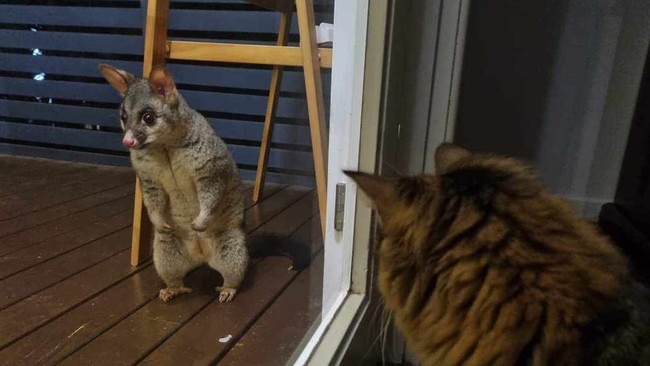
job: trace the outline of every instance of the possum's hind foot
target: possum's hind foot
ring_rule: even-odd
[[[192,289],[186,287],[182,287],[174,288],[166,287],[168,288],[161,289],[159,293],[159,297],[163,302],[167,302],[176,297],[182,294],[186,294],[192,292]]]
[[[219,296],[219,302],[222,303],[226,303],[232,301],[237,291],[237,289],[232,288],[223,286],[219,286],[215,289],[220,293]]]

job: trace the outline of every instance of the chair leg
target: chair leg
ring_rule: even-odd
[[[300,47],[302,51],[305,84],[311,135],[316,183],[322,232],[324,237],[326,231],[327,180],[326,180],[328,148],[328,141],[322,89],[319,57],[316,39],[313,0],[296,0],[296,5],[300,37]]]
[[[271,79],[271,82],[262,138],[253,193],[253,202],[257,202],[262,197],[263,189],[267,167],[273,130],[273,121],[279,96],[280,89],[283,71],[283,66],[274,66]],[[292,13],[281,13],[280,25],[277,42],[277,46],[285,46],[288,42]]]
[[[143,75],[147,77],[154,65],[163,64],[165,59],[169,6],[169,0],[149,0],[147,10]],[[149,258],[151,251],[152,227],[145,208],[143,202],[140,183],[136,177],[136,185],[134,200],[134,208],[132,232],[131,261],[131,266],[137,266]]]
[[[136,177],[136,186],[134,198],[134,204],[132,232],[131,259],[131,266],[138,266],[150,257],[152,234],[152,227],[145,208],[142,197],[140,181]]]

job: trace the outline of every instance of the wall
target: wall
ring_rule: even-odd
[[[471,149],[513,155],[529,160],[534,164],[551,190],[569,199],[585,216],[594,217],[603,203],[613,200],[650,35],[650,2],[640,0],[582,1],[532,0],[528,1],[501,0],[486,2],[472,1],[470,13],[455,140]]]
[[[143,0],[74,0],[63,2],[48,0],[15,1],[0,0],[0,153],[43,157],[106,164],[129,165],[127,151],[122,147],[117,112],[120,97],[103,79],[96,68],[99,63],[108,63],[125,69],[137,75],[142,71],[143,29],[147,2]],[[271,72],[269,66],[218,64],[170,60],[169,65],[180,90],[190,105],[204,114],[212,125],[229,146],[245,178],[252,178],[256,169]],[[169,38],[213,41],[273,44],[279,24],[279,14],[250,5],[241,0],[171,0]],[[283,82],[269,164],[268,181],[313,185],[313,167],[302,71],[298,68],[287,68]],[[332,22],[333,0],[316,0],[316,22]],[[325,98],[329,95],[329,70],[323,70]],[[291,40],[294,45],[298,40],[296,19],[294,15]]]

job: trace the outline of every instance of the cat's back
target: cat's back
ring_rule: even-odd
[[[610,366],[621,365],[650,365],[650,290],[637,281],[631,279],[623,281],[616,298],[599,315],[593,322],[583,329],[582,333],[583,355],[582,365]]]

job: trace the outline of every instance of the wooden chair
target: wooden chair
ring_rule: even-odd
[[[250,3],[282,13],[276,46],[182,41],[167,39],[169,8],[169,0],[149,0],[147,10],[143,75],[147,78],[154,65],[164,64],[165,59],[192,60],[252,64],[274,65],[255,182],[253,200],[257,202],[262,193],[270,148],[274,117],[282,78],[283,66],[302,66],[304,71],[305,87],[313,152],[314,166],[320,216],[323,235],[325,234],[327,151],[328,144],[320,68],[331,67],[332,49],[319,49],[316,42],[313,0],[245,0]],[[152,228],[143,204],[139,181],[136,179],[132,240],[131,264],[137,266],[150,256],[151,232]],[[299,28],[300,47],[287,46],[294,4],[296,9]]]

